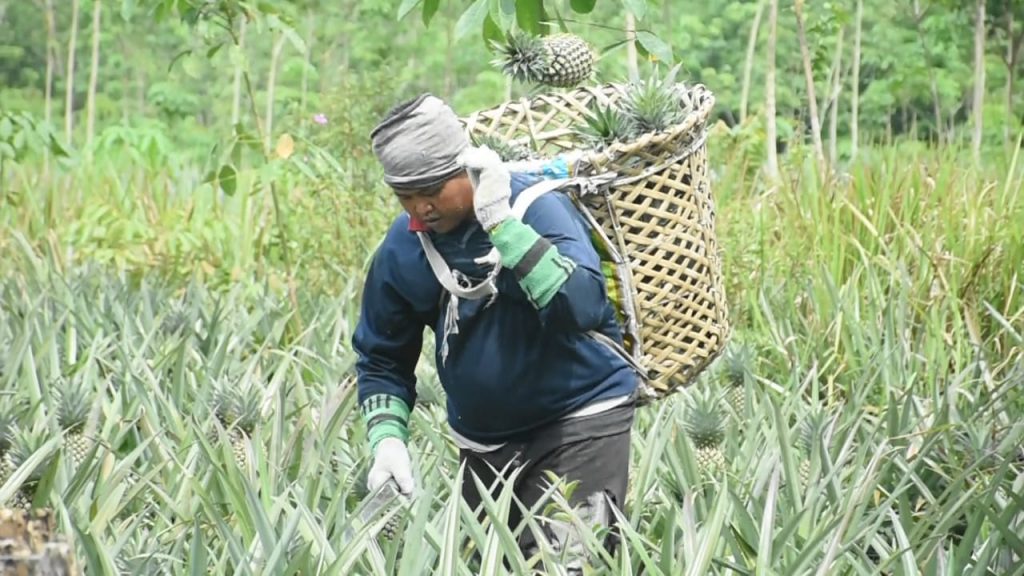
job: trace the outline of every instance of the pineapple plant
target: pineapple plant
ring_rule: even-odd
[[[10,467],[10,463],[7,455],[11,448],[16,421],[14,406],[10,403],[5,403],[0,409],[0,486],[3,486],[14,470]]]
[[[807,487],[811,479],[811,462],[815,448],[826,428],[827,418],[825,410],[818,408],[811,408],[803,417],[798,426],[798,432],[797,445],[801,459],[798,469],[799,478],[802,486]]]
[[[706,478],[715,477],[725,469],[726,461],[722,446],[725,435],[725,414],[722,408],[720,399],[708,386],[694,392],[688,399],[683,412],[683,423],[685,431],[695,447],[697,464],[702,476]]]
[[[58,424],[63,432],[64,449],[72,464],[73,469],[77,470],[84,462],[92,447],[92,442],[86,435],[86,428],[95,397],[94,392],[82,379],[75,379],[67,383],[60,381],[54,389]]]
[[[36,452],[46,443],[43,435],[40,431],[19,428],[14,426],[10,434],[10,445],[5,454],[3,463],[0,467],[0,486],[6,483],[15,472]],[[14,509],[31,510],[37,487],[42,478],[44,470],[49,466],[45,463],[37,466],[25,479],[15,495],[11,504]]]
[[[508,36],[505,44],[494,43],[499,56],[494,62],[507,75],[518,81],[565,88],[577,85],[591,77],[593,70],[594,54],[585,40],[573,34],[564,33],[541,37],[520,33],[513,33]]]
[[[751,381],[752,377],[753,354],[750,348],[744,345],[740,345],[728,348],[723,359],[722,372],[726,387],[726,402],[736,416],[745,413],[746,401],[747,383]]]
[[[253,387],[237,386],[222,381],[217,386],[214,392],[213,406],[214,412],[219,422],[226,430],[234,458],[239,468],[246,469],[248,462],[248,454],[247,445],[256,425],[260,410],[260,396]]]

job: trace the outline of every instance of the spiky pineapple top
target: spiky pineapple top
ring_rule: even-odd
[[[11,445],[5,455],[5,462],[7,466],[7,473],[11,474],[19,468],[46,443],[46,439],[42,430],[32,429],[15,426],[11,434]],[[25,480],[24,485],[34,486],[41,479],[46,466],[41,464],[31,471]]]
[[[585,125],[579,132],[587,141],[598,146],[608,145],[614,142],[627,140],[633,134],[633,125],[631,119],[615,106],[607,105],[602,105],[598,103],[593,106],[585,117]]]
[[[797,438],[797,445],[804,457],[809,458],[817,443],[821,441],[821,437],[824,433],[828,424],[828,415],[825,409],[819,408],[810,408],[802,418],[798,425]]]
[[[723,359],[723,375],[726,381],[729,386],[744,386],[753,373],[753,366],[754,356],[751,348],[742,344],[734,346],[728,348]]]
[[[680,122],[685,116],[685,112],[679,101],[679,97],[673,79],[652,78],[631,83],[627,86],[619,105],[622,110],[631,120],[631,127],[636,135],[663,131]]]
[[[501,159],[506,162],[510,162],[534,159],[536,155],[531,149],[519,143],[507,140],[493,133],[487,134],[475,134],[471,137],[475,146],[480,147],[485,146],[496,152]]]
[[[17,416],[19,405],[17,401],[6,396],[0,396],[0,400],[3,402],[0,406],[0,459],[2,459],[6,452],[10,449],[13,439],[13,433],[17,423]]]
[[[74,379],[67,381],[62,379],[57,382],[53,390],[56,403],[56,410],[58,422],[61,429],[69,433],[76,433],[81,434],[85,428],[92,408],[95,395],[94,390],[83,379]]]
[[[217,384],[214,392],[213,407],[216,417],[225,428],[237,428],[250,435],[255,428],[259,415],[260,396],[248,386],[222,381]]]
[[[576,35],[565,33],[541,37],[520,33],[512,33],[504,44],[495,44],[500,56],[494,61],[507,75],[519,81],[558,87],[571,87],[589,79],[593,71],[594,55],[586,41]]]
[[[688,435],[698,448],[717,447],[723,441],[725,434],[725,415],[719,398],[709,387],[699,390],[695,390],[686,403],[683,415],[683,424]]]

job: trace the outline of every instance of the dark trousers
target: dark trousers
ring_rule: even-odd
[[[584,520],[596,528],[602,526],[614,526],[615,517],[611,507],[623,509],[627,490],[630,453],[630,434],[635,406],[630,403],[595,415],[562,420],[541,429],[525,440],[509,442],[494,452],[478,453],[463,449],[460,453],[461,462],[465,465],[462,493],[464,500],[479,513],[481,519],[485,516],[474,475],[489,489],[492,498],[497,498],[513,471],[522,468],[513,480],[514,494],[527,510],[534,508],[549,490],[551,483],[547,473],[551,472],[566,481],[578,483],[568,500]],[[544,522],[544,534],[556,551],[562,551],[582,562],[581,544],[575,540],[567,527]],[[527,558],[537,551],[536,536],[529,527],[524,527],[519,543]],[[509,512],[509,526],[515,531],[523,520],[521,508],[514,503]],[[605,540],[606,547],[613,550],[617,543],[617,537]],[[537,513],[544,513],[542,503]]]

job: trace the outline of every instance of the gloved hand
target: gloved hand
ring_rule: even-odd
[[[398,438],[388,437],[380,441],[376,448],[374,455],[374,462],[368,474],[367,485],[369,491],[374,492],[386,483],[388,479],[393,477],[399,489],[405,496],[411,496],[415,487],[409,453],[405,443]]]
[[[485,230],[490,231],[512,215],[510,203],[511,192],[510,181],[511,175],[497,153],[486,147],[468,147],[459,156],[457,160],[460,165],[466,168],[474,188],[474,209],[478,221]]]

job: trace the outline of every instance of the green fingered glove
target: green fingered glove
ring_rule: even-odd
[[[361,412],[367,426],[370,448],[374,456],[374,461],[367,478],[367,487],[371,492],[375,491],[393,477],[402,494],[411,495],[415,488],[410,457],[406,444],[409,435],[408,431],[409,407],[399,398],[384,393],[367,398],[361,405]]]

